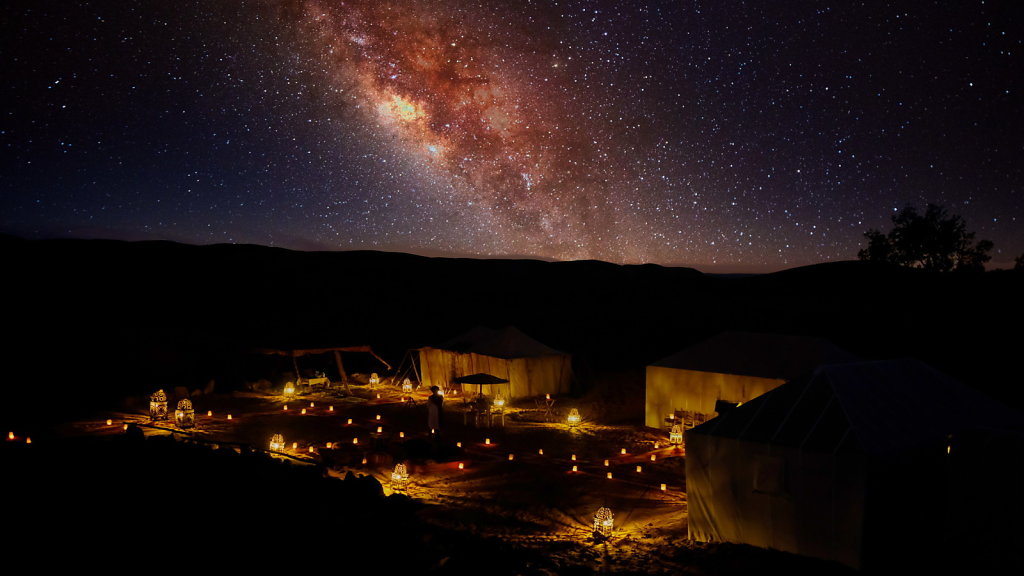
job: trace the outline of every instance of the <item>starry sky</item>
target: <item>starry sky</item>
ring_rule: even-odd
[[[306,250],[378,249],[436,256],[521,257],[691,266],[708,272],[762,272],[855,257],[870,227],[888,231],[895,210],[938,203],[995,245],[989,267],[1009,267],[1024,250],[1024,19],[1014,0],[878,1],[345,0],[95,1],[9,0],[2,5],[4,90],[0,137],[0,232],[31,238],[69,237],[172,240],[196,244],[247,243]]]

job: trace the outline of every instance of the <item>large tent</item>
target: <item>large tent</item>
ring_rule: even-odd
[[[514,327],[508,326],[499,330],[478,327],[435,347],[419,348],[420,374],[421,381],[427,386],[436,385],[443,389],[451,388],[459,377],[480,373],[489,374],[509,381],[502,390],[510,399],[547,394],[559,394],[569,392],[572,380],[571,355],[551,348],[533,339]]]
[[[896,360],[823,366],[810,375],[794,380],[685,433],[689,536],[694,540],[742,543],[835,561],[858,569],[873,570],[909,563],[922,567],[951,560],[942,548],[965,550],[973,557],[1001,539],[1019,554],[1022,473],[1021,442],[1024,417],[918,361]]]
[[[823,364],[854,361],[856,357],[824,340],[796,335],[742,332],[723,332],[646,367],[646,393],[645,426],[663,428],[669,415],[677,417],[686,414],[701,422],[716,415],[719,402],[734,404],[748,401]]]

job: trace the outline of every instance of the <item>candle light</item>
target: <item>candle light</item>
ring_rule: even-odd
[[[315,406],[314,402],[310,402],[310,406],[308,407],[313,408],[315,407]]]
[[[212,410],[208,410],[207,415],[208,417],[212,417],[213,415],[213,414]]]
[[[331,450],[333,445],[332,442],[327,442],[326,444],[326,448]]]
[[[381,421],[381,415],[379,414],[377,414],[375,418],[375,419],[379,421],[380,419]]]
[[[458,469],[460,470],[463,470],[464,468],[464,463],[460,462],[458,465]]]
[[[362,466],[367,464],[367,458],[365,457],[363,457],[361,461]]]
[[[123,430],[126,431],[127,431],[129,426],[128,425],[126,422],[124,425],[123,423]]]
[[[232,415],[230,414],[227,415],[227,420],[232,420]]]
[[[334,407],[335,406],[331,405],[329,407],[329,412],[334,412]]]
[[[637,473],[641,473],[642,471],[642,467],[639,465],[636,466],[636,471]]]
[[[288,410],[288,406],[286,403],[283,407],[283,410],[286,411]]]
[[[31,437],[26,437],[26,444],[31,444],[32,442],[32,441]]]
[[[514,459],[514,455],[513,453],[509,453],[508,455],[508,459],[509,461],[513,461]]]
[[[358,438],[356,437],[354,437],[352,442],[354,445],[358,444]]]
[[[314,453],[314,447],[312,446],[310,446],[308,450],[309,453],[312,454]]]
[[[489,445],[490,443],[490,438],[485,438],[485,445]]]
[[[459,440],[456,444],[458,448],[462,448],[462,442],[460,441]]]
[[[667,485],[664,483],[663,482],[660,486],[661,491],[666,491],[667,489]]]
[[[577,465],[573,465],[572,468],[572,472],[576,472],[578,471],[578,467]]]
[[[574,461],[578,460],[577,459],[576,453],[571,455],[571,460]]]
[[[627,453],[626,448],[622,448],[620,451],[620,454],[625,455]]]
[[[608,472],[607,475],[607,479],[612,479],[612,472]]]
[[[604,461],[604,466],[608,467],[609,465],[609,461],[610,460],[606,459]]]
[[[111,419],[107,419],[105,424],[109,426],[112,425],[112,421]]]
[[[382,426],[378,426],[377,429],[377,433],[380,434],[382,433]]]
[[[405,437],[404,431],[401,431],[399,434],[400,439]]]
[[[306,415],[307,411],[306,407],[301,410],[301,415]]]
[[[10,431],[8,435],[8,440],[9,440],[13,441],[15,438],[15,433],[12,431]]]
[[[293,450],[297,450],[297,446],[298,446],[297,442],[293,442],[292,447]]]
[[[654,454],[653,453],[650,457],[651,462],[657,461],[656,460],[656,455]]]
[[[543,447],[538,450],[539,455],[543,455],[544,453]]]
[[[348,418],[347,420],[347,424],[350,425],[351,425],[353,421],[352,418]]]

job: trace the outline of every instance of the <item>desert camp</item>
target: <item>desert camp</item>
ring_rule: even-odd
[[[521,283],[490,282],[498,292],[425,294],[446,303],[409,322],[401,283],[346,283],[350,277],[382,277],[400,266],[410,277],[435,275],[452,261],[360,254],[347,256],[159,246],[149,257],[141,245],[99,244],[49,252],[47,243],[7,248],[25,276],[44,280],[35,290],[15,287],[38,316],[14,321],[22,339],[6,349],[11,380],[37,385],[12,388],[3,409],[7,433],[3,458],[15,471],[12,488],[37,505],[10,516],[20,543],[48,530],[73,546],[136,559],[189,531],[199,542],[216,542],[214,559],[258,566],[267,541],[288,551],[263,562],[331,566],[370,558],[393,569],[443,574],[496,573],[734,574],[757,567],[797,574],[884,573],[895,564],[976,566],[995,571],[1019,563],[1020,422],[1007,343],[950,336],[977,333],[977,315],[934,319],[916,306],[875,332],[893,298],[865,296],[864,308],[844,313],[857,279],[876,274],[907,295],[944,302],[964,288],[956,277],[922,292],[914,275],[870,269],[849,277],[845,266],[748,279],[682,275],[672,269],[480,262]],[[210,297],[185,306],[175,295],[196,285],[192,273],[218,287],[269,267],[286,276],[315,269],[322,285],[274,284],[272,300],[256,282],[250,290],[212,289]],[[122,303],[127,268],[156,304],[135,308]],[[664,418],[689,410],[703,416],[676,442]],[[94,268],[106,271],[78,291],[64,292],[58,279]],[[440,427],[428,427],[430,387],[444,392]],[[604,279],[583,297],[563,278],[584,276],[577,269]],[[987,277],[993,299],[1013,292],[1015,277]],[[635,305],[593,313],[614,292]],[[468,300],[487,313],[444,318]],[[812,285],[819,300],[802,309],[799,288]],[[986,316],[985,324],[1006,328],[1012,316]],[[40,368],[60,364],[58,378],[42,379]],[[822,307],[833,310],[828,327],[819,324]],[[507,308],[483,306],[499,298]],[[66,488],[50,490],[54,477]]]

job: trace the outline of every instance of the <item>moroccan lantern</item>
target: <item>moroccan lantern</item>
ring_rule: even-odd
[[[377,373],[372,373],[369,379],[369,384],[371,388],[376,387],[379,383],[379,378]]]
[[[674,445],[678,445],[682,443],[683,437],[682,431],[680,425],[673,425],[670,432],[669,438],[669,442]]]
[[[192,404],[189,399],[180,399],[175,412],[175,423],[180,428],[193,428],[195,425],[195,412]]]
[[[161,389],[150,396],[150,415],[152,420],[166,420],[168,411],[167,404],[167,397],[165,392]]]
[[[493,404],[494,408],[499,412],[503,411],[506,404],[506,400],[503,395],[499,392],[495,397]]]
[[[570,428],[572,428],[580,424],[581,418],[578,409],[572,408],[569,413],[567,419],[567,423]]]
[[[282,434],[274,434],[271,439],[269,446],[270,451],[280,451],[285,449],[285,445],[284,440]]]
[[[295,386],[294,382],[289,381],[284,385],[283,392],[284,396],[289,397],[293,396],[295,393]]]
[[[594,537],[598,539],[606,539],[611,537],[614,524],[613,515],[609,508],[605,507],[601,507],[595,514],[594,519],[594,527],[593,529]]]
[[[409,378],[404,378],[402,386],[402,390],[403,394],[411,394],[413,390],[412,384]]]
[[[402,463],[397,463],[391,476],[391,483],[394,490],[399,491],[404,490],[407,485],[409,477],[406,464]]]

